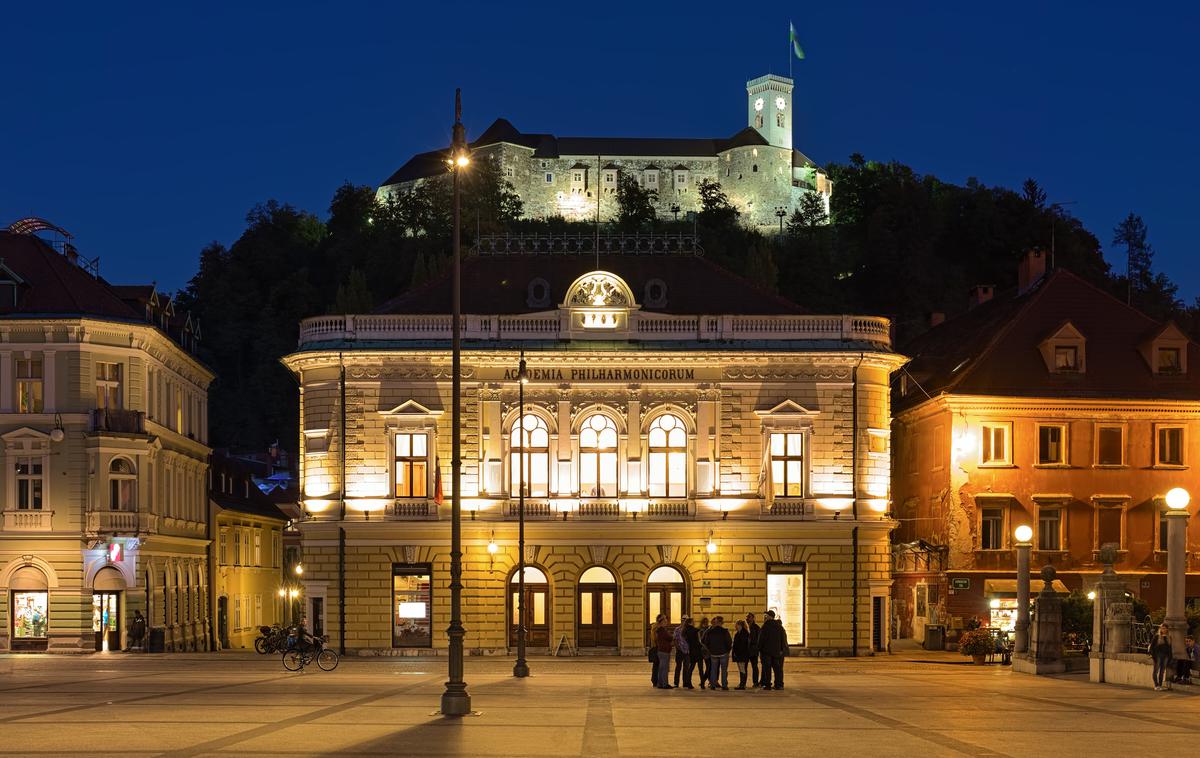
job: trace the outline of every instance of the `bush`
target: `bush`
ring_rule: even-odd
[[[991,634],[983,629],[964,631],[959,640],[959,651],[965,656],[988,655],[994,652],[995,646]]]
[[[1073,633],[1091,635],[1093,627],[1093,616],[1094,602],[1081,592],[1076,589],[1063,599],[1062,606],[1062,632],[1067,633]]]

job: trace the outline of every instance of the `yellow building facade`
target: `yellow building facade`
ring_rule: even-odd
[[[889,586],[889,373],[902,361],[890,350],[886,318],[810,315],[695,256],[495,256],[471,257],[464,269],[464,312],[464,328],[462,435],[465,645],[474,654],[506,653],[516,645],[519,606],[525,605],[527,642],[535,650],[641,654],[648,626],[660,611],[676,624],[683,615],[736,617],[776,609],[796,654],[860,654],[887,649]],[[374,315],[320,317],[303,322],[299,349],[283,360],[300,381],[305,612],[311,627],[361,654],[400,655],[442,651],[449,618],[449,544],[451,413],[449,286],[438,282],[395,299]],[[517,597],[518,513],[525,513],[526,596]],[[521,352],[528,363],[528,384],[516,382]]]

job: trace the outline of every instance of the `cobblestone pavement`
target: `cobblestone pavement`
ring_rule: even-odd
[[[972,666],[946,654],[903,654],[871,659],[789,659],[784,692],[659,691],[649,687],[648,665],[632,659],[531,659],[532,678],[513,680],[510,659],[468,658],[467,678],[477,715],[450,721],[435,715],[445,675],[446,659],[345,659],[336,671],[285,672],[278,658],[238,654],[155,656],[0,656],[0,752],[9,755],[410,755],[571,756],[874,755],[1068,756],[1098,754],[1176,755],[1200,743],[1200,697],[1093,684],[1080,677],[1034,678],[997,666]]]

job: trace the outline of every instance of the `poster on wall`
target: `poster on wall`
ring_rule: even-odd
[[[13,633],[15,638],[24,639],[43,639],[47,637],[48,614],[48,593],[43,591],[14,591],[12,595],[13,599]]]

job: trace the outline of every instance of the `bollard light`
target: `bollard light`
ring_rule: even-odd
[[[1181,487],[1175,487],[1168,491],[1165,496],[1165,500],[1167,507],[1173,510],[1183,510],[1187,508],[1190,502],[1190,495],[1187,490]]]
[[[1032,528],[1030,526],[1022,524],[1015,529],[1014,535],[1018,543],[1027,543],[1031,541],[1033,534]]]

